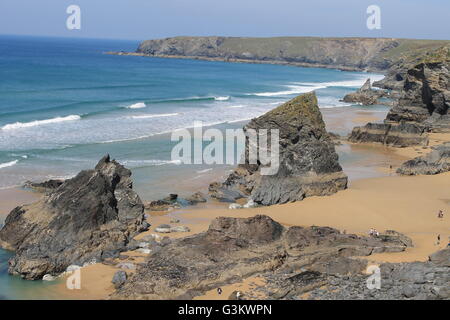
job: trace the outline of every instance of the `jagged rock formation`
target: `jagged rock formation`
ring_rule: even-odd
[[[260,38],[219,37],[176,37],[163,39],[142,41],[136,52],[131,54],[166,57],[191,58],[213,60],[291,64],[305,66],[336,68],[346,70],[366,70],[375,71],[386,70],[397,62],[401,54],[409,56],[415,53],[449,44],[449,41],[439,41],[400,39],[350,38],[286,37]]]
[[[379,103],[378,99],[387,96],[387,92],[383,90],[372,90],[370,79],[367,79],[363,86],[355,92],[345,95],[343,99],[344,102],[353,103],[359,103],[363,105],[373,105]]]
[[[438,174],[444,172],[450,171],[450,143],[446,143],[435,147],[433,151],[426,155],[412,159],[403,163],[401,167],[397,169],[397,173],[404,175],[431,175]]]
[[[412,300],[450,300],[450,247],[437,252],[431,255],[428,262],[396,263],[385,263],[380,266],[381,285],[380,289],[368,289],[366,283],[368,276],[361,274],[356,274],[351,277],[339,275],[324,276],[320,275],[322,278],[323,289],[316,288],[309,293],[308,298],[310,299],[329,300],[354,300],[358,299],[365,300],[401,300],[405,299]]]
[[[266,216],[259,215],[251,218],[234,218],[222,217],[214,220],[207,231],[190,237],[174,240],[163,248],[152,253],[148,258],[111,298],[125,299],[190,299],[207,291],[228,284],[238,282],[247,277],[267,273],[281,275],[296,274],[302,270],[327,274],[344,274],[361,272],[366,267],[366,262],[349,257],[354,256],[365,256],[379,252],[396,252],[405,250],[404,238],[398,237],[391,232],[388,238],[359,237],[351,234],[342,234],[337,230],[326,227],[294,227],[286,228]],[[283,283],[282,288],[287,286]]]
[[[446,131],[450,132],[450,117],[449,113],[450,99],[450,89],[449,85],[450,81],[450,48],[442,48],[438,50],[421,57],[420,62],[409,69],[406,74],[397,104],[391,109],[386,118],[384,124],[369,124],[364,127],[356,127],[349,137],[350,141],[357,142],[384,142],[392,139],[397,140],[397,138],[390,138],[391,133],[398,135],[406,135],[406,139],[393,145],[406,146],[415,144],[422,145],[427,142],[424,136],[424,132],[431,131]]]
[[[118,256],[119,252],[126,250],[131,239],[139,232],[145,230],[148,226],[144,219],[144,207],[139,197],[132,189],[131,172],[120,164],[106,156],[97,165],[94,170],[82,171],[75,177],[66,181],[54,191],[49,193],[36,203],[15,208],[6,218],[4,227],[0,231],[0,245],[4,248],[15,251],[15,255],[9,260],[9,273],[21,276],[26,279],[40,279],[46,274],[55,275],[65,271],[68,266],[73,264],[82,265],[93,260],[100,261],[106,258]]]
[[[407,75],[404,84],[398,103],[388,114],[386,120],[396,122],[407,121],[423,123],[433,129],[433,123],[447,119],[448,123],[448,129],[450,129],[450,118],[449,114],[450,100],[450,48],[445,48],[436,52],[436,56],[427,57],[423,61],[407,71]]]
[[[348,139],[351,142],[365,143],[368,142],[375,142],[397,147],[404,147],[418,145],[428,145],[429,139],[424,126],[418,124],[401,122],[403,123],[397,124],[385,123],[381,124],[375,123],[369,123],[362,127],[355,127],[350,135]]]
[[[262,165],[262,161],[252,165],[249,161],[250,146],[247,142],[245,151],[246,159],[245,164],[241,164],[223,183],[215,183],[210,186],[211,196],[219,199],[232,201],[241,197],[250,197],[256,204],[269,205],[301,200],[308,196],[329,195],[347,187],[347,178],[338,162],[338,156],[335,151],[334,145],[325,129],[325,125],[317,103],[317,99],[314,92],[298,96],[267,113],[250,121],[243,129],[248,139],[248,131],[252,129],[258,132],[265,129],[269,130],[274,129],[279,130],[279,167],[275,174],[265,175],[260,172],[267,166]],[[259,145],[256,150],[262,151]],[[266,149],[271,150],[271,145]]]

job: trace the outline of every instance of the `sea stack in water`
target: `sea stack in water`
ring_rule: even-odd
[[[80,265],[93,261],[100,261],[106,258],[118,256],[119,252],[126,250],[129,242],[139,232],[145,230],[148,226],[144,219],[144,207],[139,197],[132,189],[131,172],[120,164],[106,156],[97,165],[94,170],[82,171],[75,177],[66,181],[55,190],[49,193],[39,201],[33,204],[15,208],[7,217],[4,226],[0,231],[0,245],[4,248],[15,251],[15,255],[9,260],[9,273],[21,276],[26,279],[40,279],[46,274],[56,275],[65,271],[68,266],[73,264]]]
[[[247,157],[246,162],[242,164],[222,183],[215,183],[210,186],[210,195],[221,200],[233,200],[243,197],[248,197],[258,204],[265,205],[270,205],[301,200],[309,196],[329,195],[347,187],[347,177],[342,171],[334,145],[326,131],[324,122],[318,106],[315,92],[310,92],[297,97],[285,103],[273,110],[251,121],[243,128],[248,140],[248,133],[250,129],[257,131],[275,129],[279,130],[279,169],[274,175],[261,175],[262,164],[250,164]],[[249,155],[249,143],[246,143],[245,155]],[[271,151],[270,143],[267,150]]]
[[[355,103],[360,103],[363,105],[373,105],[378,103],[378,99],[387,95],[387,92],[383,90],[372,90],[370,79],[367,79],[363,86],[355,92],[346,95],[343,99],[344,102]]]

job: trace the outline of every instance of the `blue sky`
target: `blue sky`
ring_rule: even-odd
[[[257,36],[335,36],[392,37],[438,39],[450,39],[450,0],[261,0],[89,0],[0,0],[0,34],[16,34],[50,36],[131,39],[138,40],[183,35]],[[66,30],[66,8],[73,4],[81,7],[81,30]],[[373,3],[381,8],[381,30],[369,30],[366,26],[366,8]]]

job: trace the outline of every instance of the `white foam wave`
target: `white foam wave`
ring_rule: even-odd
[[[145,108],[147,107],[145,103],[141,102],[137,103],[136,103],[126,107],[128,109],[138,109]]]
[[[287,85],[286,88],[290,89],[288,90],[279,91],[273,92],[264,92],[249,94],[252,95],[264,97],[273,97],[289,95],[298,94],[304,93],[320,89],[327,87],[323,85],[319,85],[315,84],[316,85]]]
[[[219,97],[214,97],[214,100],[219,101],[226,101],[230,99],[230,96],[217,96]]]
[[[197,171],[197,173],[201,174],[204,173],[214,170],[211,168],[208,169],[206,169]]]
[[[18,163],[18,160],[16,160],[9,162],[5,163],[1,163],[0,165],[0,169],[13,166]]]
[[[146,160],[117,160],[121,163],[132,167],[147,166],[145,165],[157,166],[169,164],[173,164],[177,165],[181,164],[181,160],[160,160],[148,159]]]
[[[5,125],[0,129],[5,130],[11,130],[25,128],[33,127],[37,126],[50,124],[63,122],[70,121],[80,120],[82,118],[78,115],[68,115],[70,116],[62,117],[56,117],[51,119],[41,120],[37,120],[29,122],[18,122],[10,124]]]
[[[253,117],[249,118],[246,118],[234,120],[227,121],[227,123],[231,124],[232,123],[236,123],[240,122],[249,121],[253,119]]]
[[[299,82],[295,84],[302,85],[314,86],[335,87],[354,87],[358,88],[362,86],[367,80],[369,78],[370,78],[372,83],[379,80],[383,79],[384,77],[383,75],[379,75],[371,74],[366,76],[358,78],[359,79],[345,80],[330,82]]]
[[[229,108],[242,108],[246,106],[244,105],[233,105],[231,106],[227,107]]]
[[[166,114],[156,114],[146,115],[132,116],[129,118],[136,119],[147,119],[151,118],[166,117],[176,116],[180,114],[178,113],[170,113]]]

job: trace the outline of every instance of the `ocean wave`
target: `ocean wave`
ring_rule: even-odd
[[[63,122],[70,121],[80,120],[82,118],[78,115],[68,115],[70,116],[61,117],[57,117],[49,119],[41,120],[37,120],[29,122],[18,122],[5,125],[0,129],[4,130],[11,130],[25,128],[33,127],[37,126],[50,124]]]
[[[181,113],[170,113],[166,114],[154,114],[146,115],[132,116],[128,118],[135,119],[147,119],[151,118],[166,117],[176,116],[180,114]]]
[[[246,106],[244,105],[231,105],[233,106],[229,106],[227,107],[231,109],[236,108],[242,108]]]
[[[209,169],[200,170],[195,173],[203,174],[201,173],[206,173],[213,170],[212,168],[207,168]]]
[[[140,102],[138,103],[137,103],[130,105],[125,108],[129,109],[137,109],[146,108],[146,104],[144,102]]]
[[[289,95],[305,93],[308,92],[324,88],[326,88],[327,87],[323,85],[319,85],[315,84],[317,85],[286,85],[285,87],[289,89],[289,90],[278,91],[272,92],[263,92],[247,94],[251,95],[263,97],[273,97]]]
[[[297,82],[294,84],[299,85],[317,86],[332,87],[353,87],[358,88],[362,86],[367,80],[369,78],[370,78],[372,83],[379,80],[383,79],[384,77],[383,75],[379,75],[372,74],[356,79],[348,80],[344,80],[328,82]]]
[[[247,118],[232,120],[225,122],[230,124],[232,123],[236,123],[240,122],[249,121],[253,119],[255,117],[250,117],[252,118]]]
[[[13,166],[17,164],[20,161],[16,160],[13,160],[15,161],[12,161],[4,163],[0,163],[0,169]]]
[[[172,164],[178,165],[181,164],[181,160],[162,160],[149,159],[145,160],[117,160],[124,165],[132,167],[136,167],[149,166],[147,165],[154,166],[159,166],[163,165]]]
[[[214,100],[217,101],[226,101],[230,100],[230,96],[217,96],[219,97],[214,97]]]

